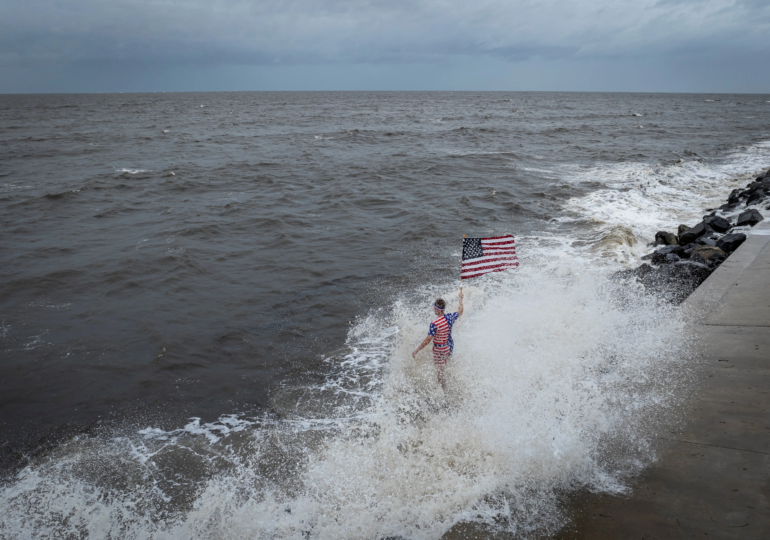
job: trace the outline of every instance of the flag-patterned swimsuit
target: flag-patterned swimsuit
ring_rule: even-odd
[[[453,325],[459,317],[459,312],[446,314],[430,324],[429,335],[433,336],[433,353],[435,365],[446,365],[447,361],[453,350],[453,340],[451,334],[451,330]]]

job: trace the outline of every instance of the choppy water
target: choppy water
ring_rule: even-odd
[[[438,538],[459,521],[472,521],[520,535],[561,524],[558,496],[578,487],[622,491],[625,477],[652,459],[654,435],[676,419],[676,409],[697,377],[682,313],[607,280],[608,273],[635,262],[657,230],[695,221],[753,174],[770,167],[770,96],[516,93],[209,93],[195,94],[0,96],[0,255],[0,417],[4,482],[0,498],[0,533],[3,537],[250,538]],[[456,306],[461,235],[517,234],[521,270],[477,281],[467,291],[467,315],[457,328],[447,395],[439,391],[427,356],[416,362],[408,355],[425,333],[431,299],[442,294]]]

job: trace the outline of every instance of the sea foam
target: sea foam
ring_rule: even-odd
[[[406,292],[385,308],[372,311],[353,323],[343,348],[327,358],[328,377],[320,384],[282,387],[272,394],[271,412],[256,417],[234,413],[208,423],[196,418],[174,431],[146,425],[116,434],[77,437],[39,458],[5,484],[0,495],[0,534],[9,538],[65,536],[140,538],[439,538],[459,522],[467,521],[517,534],[552,532],[564,523],[563,496],[577,489],[618,493],[628,489],[628,478],[655,459],[655,438],[675,425],[699,373],[684,313],[610,277],[619,264],[609,262],[595,249],[609,233],[621,261],[633,261],[639,245],[660,229],[691,221],[766,161],[770,144],[760,144],[736,152],[717,165],[694,161],[664,165],[625,164],[597,167],[583,173],[581,178],[601,181],[605,187],[567,202],[562,223],[576,223],[571,233],[552,231],[518,238],[521,269],[466,284],[466,312],[454,330],[456,349],[448,368],[448,391],[443,394],[426,352],[414,360],[410,353],[422,339],[431,318],[430,300],[443,295],[456,308],[457,284],[436,283]]]
[[[611,281],[605,271],[556,242],[537,242],[520,238],[523,265],[519,271],[485,280],[467,289],[466,313],[455,328],[456,351],[448,370],[448,390],[445,395],[437,384],[433,366],[425,354],[413,360],[410,353],[423,337],[431,316],[427,299],[443,294],[456,307],[456,289],[449,285],[427,287],[397,300],[388,310],[363,317],[353,325],[345,349],[329,359],[330,375],[322,385],[278,391],[275,414],[253,419],[233,413],[208,424],[197,419],[172,432],[149,426],[117,436],[78,437],[26,468],[0,493],[1,533],[10,537],[82,534],[93,537],[154,538],[438,538],[458,522],[471,521],[517,533],[551,530],[563,523],[558,494],[581,488],[612,492],[624,491],[626,477],[654,458],[653,437],[685,396],[691,375],[684,321],[678,311]]]

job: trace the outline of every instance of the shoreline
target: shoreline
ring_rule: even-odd
[[[563,501],[567,522],[557,533],[539,533],[533,537],[566,540],[593,540],[644,537],[678,537],[707,534],[707,538],[757,538],[770,530],[770,497],[764,494],[759,472],[765,470],[765,484],[770,485],[770,438],[768,415],[770,399],[765,389],[770,388],[770,360],[763,366],[757,359],[770,357],[770,221],[757,210],[746,207],[760,204],[770,218],[770,169],[743,188],[732,191],[727,202],[717,209],[708,209],[702,221],[691,227],[680,225],[677,234],[662,230],[656,234],[653,252],[641,258],[646,261],[635,269],[616,272],[615,279],[638,281],[650,294],[659,295],[684,309],[696,324],[698,337],[703,343],[704,385],[690,403],[693,409],[676,428],[689,438],[659,438],[658,459],[631,480],[628,493],[620,495],[590,492],[584,489],[565,495]],[[758,392],[764,392],[759,411],[750,408],[728,413],[730,403],[712,402],[710,396],[745,392],[720,375],[745,375],[738,384],[750,382],[760,376],[768,377]],[[483,540],[513,538],[510,534],[496,533],[474,523],[462,522],[452,527],[442,538],[446,540],[472,539]],[[754,288],[766,291],[766,301],[758,300],[759,310],[751,316],[763,318],[765,327],[755,327],[736,316],[754,301]],[[740,277],[757,265],[761,267],[752,285],[739,299],[729,298],[726,306],[723,301]],[[766,440],[753,441],[756,447],[740,450],[740,423],[766,420],[753,431],[754,439],[764,435]],[[739,430],[715,441],[707,436],[726,422]],[[736,467],[746,473],[737,490],[728,480],[736,480]],[[723,362],[731,358],[753,367],[754,371],[736,370],[737,361]],[[746,520],[737,506],[754,507],[750,520]],[[721,512],[722,521],[716,523],[714,511]],[[706,476],[699,473],[710,465],[712,469]],[[726,522],[722,513],[734,521]],[[743,498],[734,496],[744,490]],[[702,463],[692,459],[702,457]]]
[[[743,189],[733,189],[726,202],[716,209],[705,209],[707,213],[700,222],[692,226],[680,224],[676,233],[664,230],[656,233],[654,243],[650,244],[655,250],[641,258],[645,262],[634,269],[617,272],[615,278],[634,280],[641,284],[649,291],[661,295],[672,303],[681,304],[733,253],[745,242],[753,227],[764,221],[765,216],[770,216],[770,169],[759,175]],[[758,210],[755,206],[760,206],[764,215]]]
[[[552,537],[564,540],[626,538],[631,537],[674,538],[695,536],[713,538],[763,538],[770,530],[770,498],[766,489],[770,482],[770,441],[768,437],[770,400],[770,222],[766,221],[753,230],[744,244],[685,301],[683,307],[699,316],[697,332],[707,347],[702,356],[705,383],[691,404],[683,425],[666,437],[660,437],[659,459],[644,470],[632,483],[629,493],[622,495],[597,494],[581,491],[573,496],[569,505],[571,522]]]
[[[668,243],[665,230],[656,235],[656,244],[663,245],[646,257],[659,267],[645,265],[619,274],[635,278],[646,287],[683,306],[696,322],[696,335],[702,343],[703,385],[691,403],[682,425],[667,437],[659,437],[659,458],[634,479],[627,494],[617,495],[579,491],[568,498],[569,523],[550,538],[565,540],[652,537],[760,538],[770,533],[770,498],[766,490],[770,482],[769,395],[770,375],[770,220],[759,219],[745,231],[734,231],[740,221],[716,234],[709,230],[708,218],[721,217],[714,211],[696,226],[679,232],[679,237],[700,232],[698,238],[713,240],[714,244],[701,243],[697,246],[715,247],[740,239],[724,258],[716,250],[700,249],[708,256],[696,261],[701,273],[680,273],[679,289],[670,277],[678,274],[667,269],[683,260],[668,255],[682,251],[682,242]],[[770,198],[770,170],[742,190],[734,190],[721,210],[755,218],[759,211],[745,211],[747,201],[767,202]]]

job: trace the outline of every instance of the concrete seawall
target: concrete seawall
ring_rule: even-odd
[[[693,401],[683,428],[663,440],[659,459],[632,483],[632,492],[625,496],[583,494],[574,506],[573,522],[554,537],[562,539],[678,538],[770,539],[770,219],[755,226],[744,243],[682,304],[695,318],[704,348],[705,383]]]

